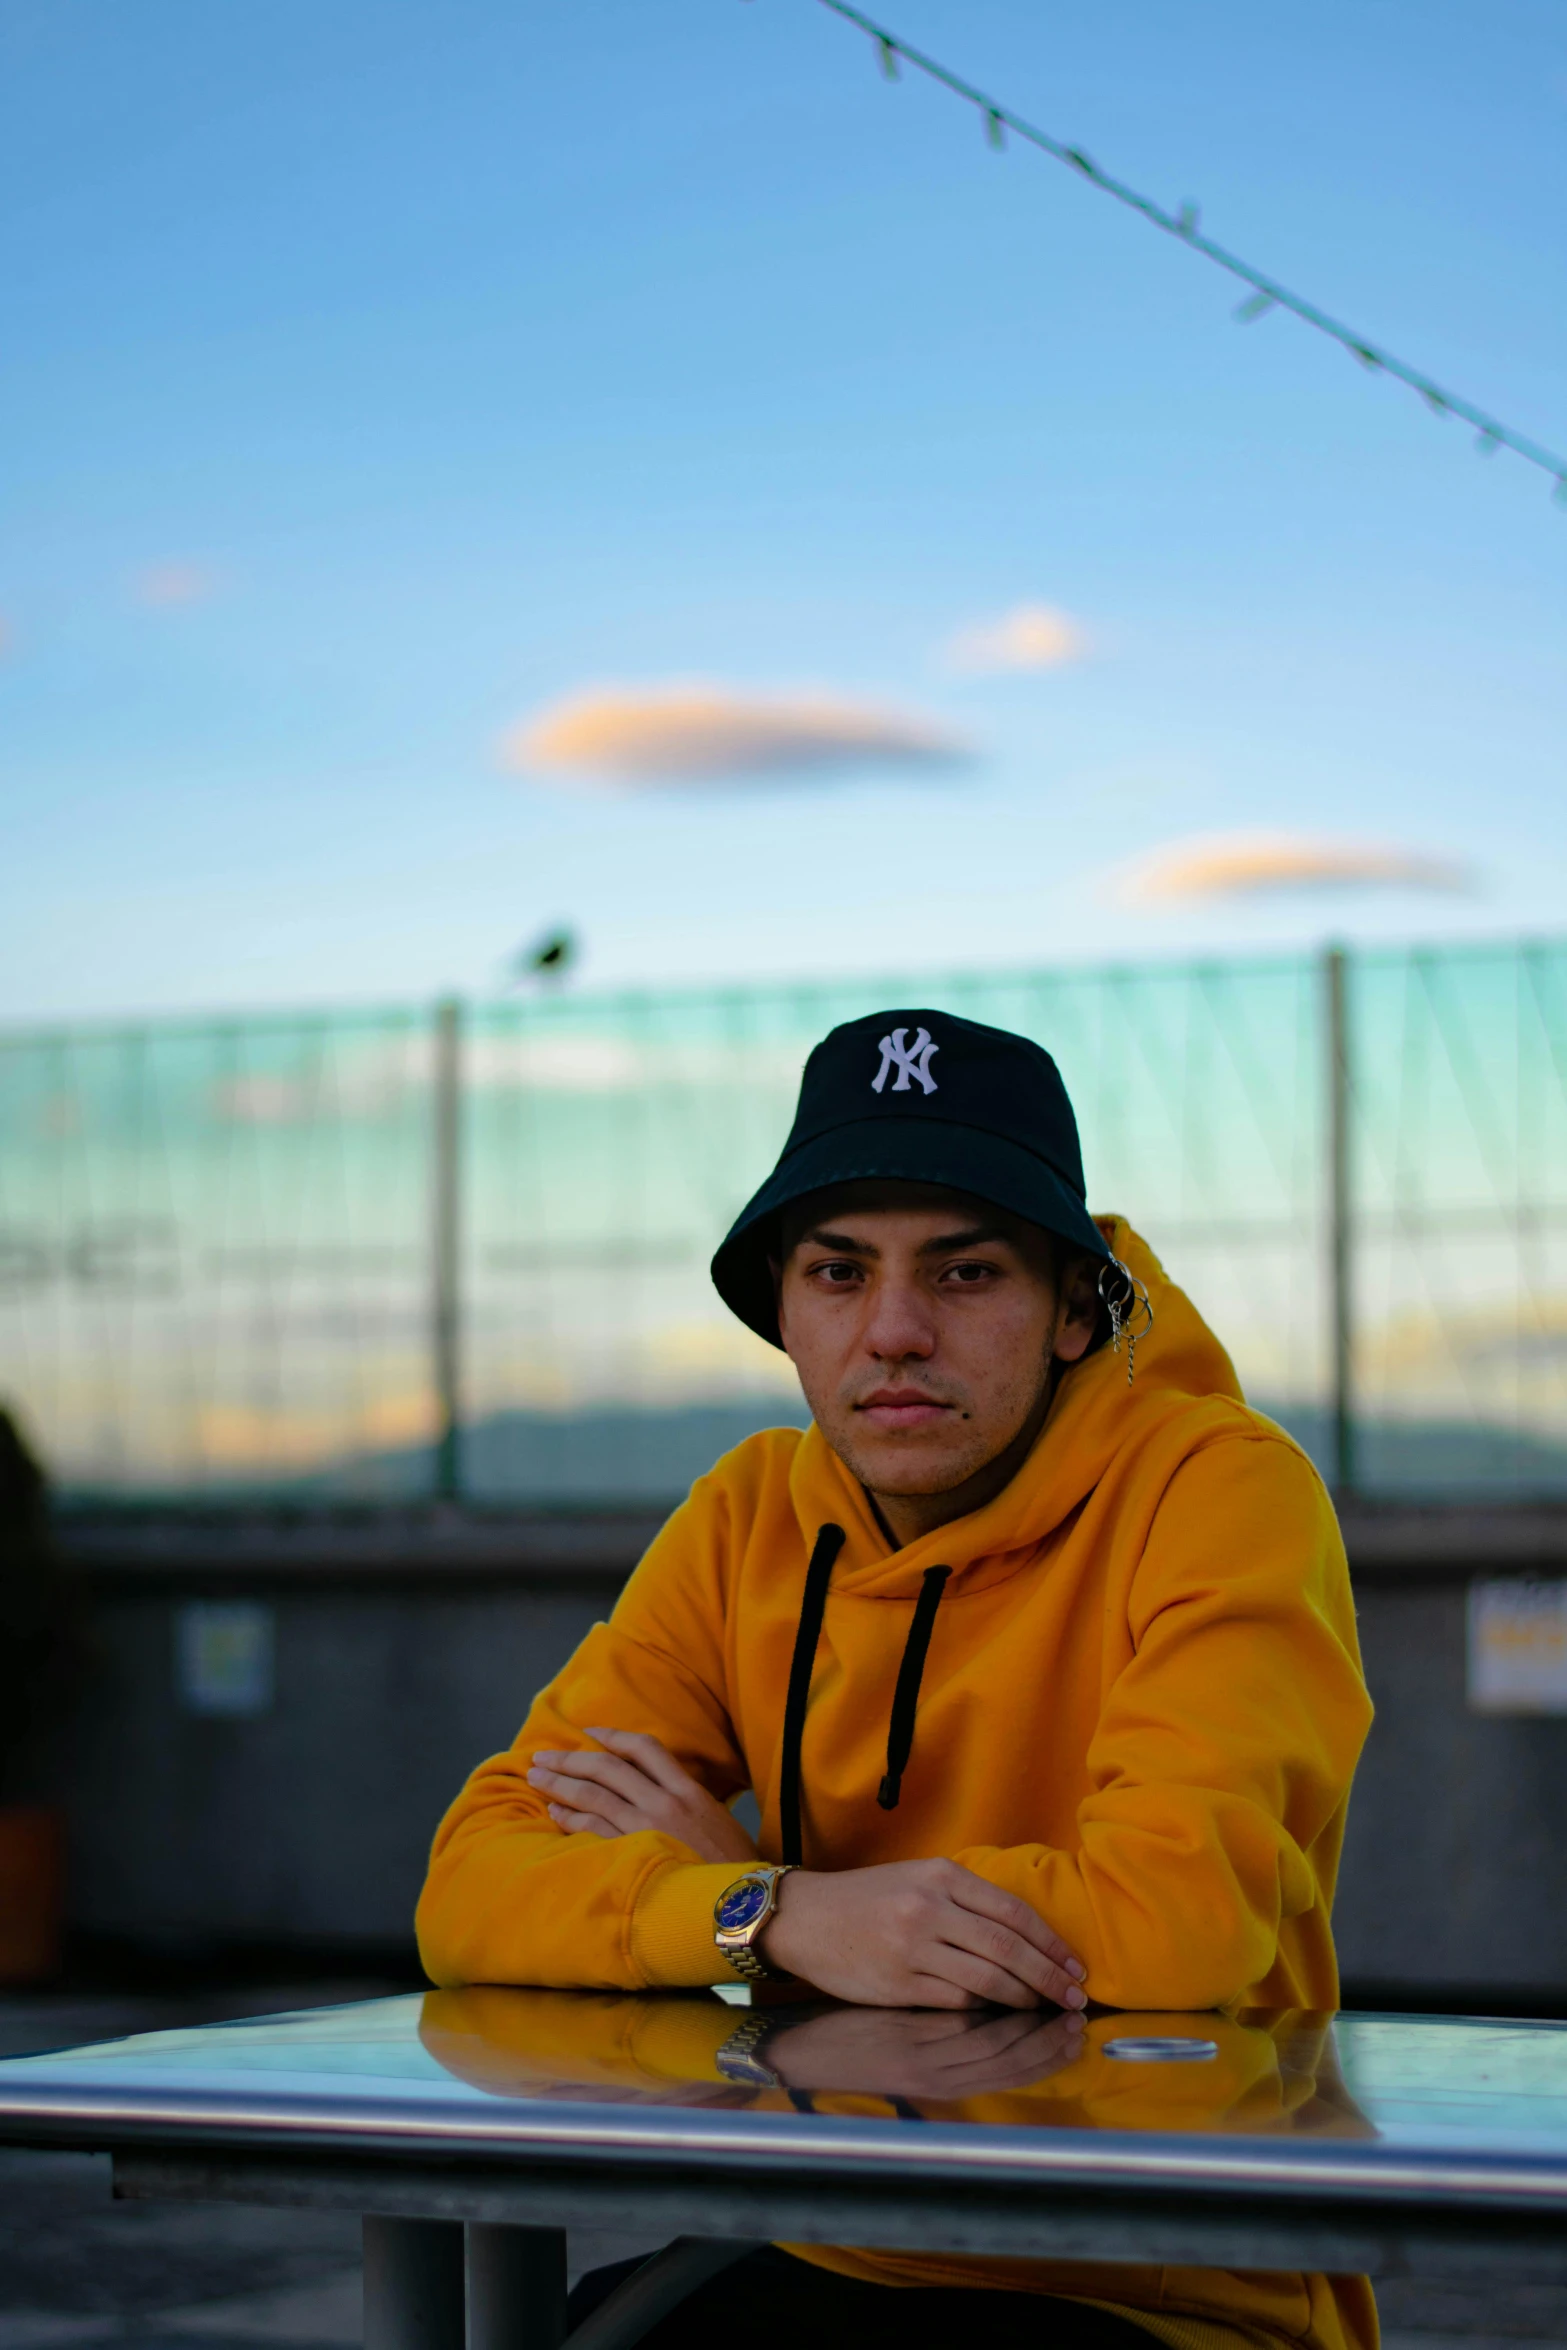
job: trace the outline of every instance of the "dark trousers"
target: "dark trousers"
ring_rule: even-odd
[[[643,2337],[642,2350],[838,2350],[877,2350],[884,2342],[900,2350],[954,2350],[954,2346],[981,2342],[986,2350],[1151,2350],[1148,2332],[1107,2312],[1050,2295],[952,2287],[892,2287],[841,2276],[769,2245],[749,2254],[703,2284]],[[631,2259],[586,2272],[569,2296],[569,2323],[576,2326],[642,2263]]]

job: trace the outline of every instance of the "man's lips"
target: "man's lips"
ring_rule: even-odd
[[[904,1430],[929,1426],[950,1415],[955,1407],[916,1389],[898,1389],[884,1388],[874,1392],[854,1405],[856,1415],[873,1426],[887,1430]]]

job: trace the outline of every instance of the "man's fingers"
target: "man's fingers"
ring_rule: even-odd
[[[927,1960],[928,1972],[939,1966],[941,1976],[974,1997],[978,2001],[1007,2008],[1035,2010],[1042,1994],[1030,1981],[995,1961],[954,1943],[943,1943]]]
[[[624,1801],[645,1806],[664,1793],[663,1787],[629,1761],[608,1752],[595,1749],[536,1755],[534,1771],[528,1775],[536,1784],[540,1770],[567,1781],[568,1785],[589,1782],[618,1796]]]
[[[1033,1998],[1044,1997],[1069,2010],[1085,2005],[1085,1991],[1053,1960],[1045,1956],[1034,1942],[987,1910],[965,1907],[954,1901],[946,1906],[945,1914],[935,1929],[938,1941],[996,1970],[999,1976],[1025,1985]],[[966,1971],[962,1979],[974,1988],[971,1974]],[[1002,2003],[1016,2005],[1010,1995]]]
[[[556,1824],[570,1833],[588,1832],[608,1840],[616,1839],[619,1832],[605,1821],[594,1815],[573,1810],[564,1805],[552,1802],[546,1808]]]
[[[994,1919],[953,1906],[942,1934],[942,1940],[1027,1985],[1030,1991],[1068,2009],[1080,2008],[1086,2000],[1083,1990],[1059,1965],[1044,1956],[1034,1943]]]
[[[565,1766],[571,1758],[566,1755],[541,1755],[536,1756],[526,1775],[528,1784],[569,1795],[574,1794],[589,1797],[609,1790],[603,1781],[598,1781],[586,1774],[568,1772]]]
[[[621,1758],[600,1749],[575,1749],[558,1752],[540,1752],[534,1756],[534,1766],[569,1779],[590,1781],[632,1799],[640,1792],[647,1791],[646,1775]]]
[[[627,1799],[600,1781],[579,1778],[536,1767],[528,1775],[529,1782],[554,1801],[607,1822],[610,1834],[621,1834],[652,1824],[635,1802]]]
[[[610,1728],[590,1726],[586,1734],[598,1740],[613,1753],[624,1758],[671,1794],[688,1797],[699,1785],[657,1739],[650,1734],[625,1732]]]
[[[1004,1926],[1033,1945],[1046,1958],[1077,1982],[1082,1980],[1087,1972],[1078,1956],[1027,1903],[956,1863],[950,1896],[960,1906]]]
[[[1081,1968],[1081,1962],[1069,1946],[1028,1903],[960,1864],[953,1864],[947,1888],[953,1900],[980,1915],[989,1917],[1027,1938],[1047,1956],[1070,1971]]]

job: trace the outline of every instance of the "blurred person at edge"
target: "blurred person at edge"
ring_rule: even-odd
[[[717,1250],[712,1277],[729,1308],[795,1363],[813,1424],[755,1434],[699,1481],[652,1545],[615,1608],[535,1702],[511,1750],[479,1765],[438,1831],[418,1917],[423,1962],[435,1982],[637,1989],[789,1975],[843,2002],[900,2008],[1059,2007],[1074,2032],[1087,2001],[1139,2009],[1333,2008],[1338,1996],[1330,1913],[1351,1777],[1370,1722],[1342,1541],[1325,1488],[1300,1448],[1245,1403],[1227,1354],[1125,1219],[1088,1213],[1075,1117],[1053,1060],[1029,1040],[934,1011],[897,1010],[839,1026],[811,1053],[783,1157]],[[1374,2350],[1377,2317],[1365,2280],[772,2245],[702,2287],[647,2337],[650,2345],[846,2343],[882,2322],[913,2350],[980,2320],[993,2347],[1293,2345]],[[601,2269],[577,2285],[579,2318],[619,2279]],[[761,1811],[757,1845],[728,1807],[749,1788]]]

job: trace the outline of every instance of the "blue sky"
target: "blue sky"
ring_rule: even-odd
[[[208,0],[10,0],[0,11],[0,260],[6,291],[0,687],[0,1020],[482,992],[519,941],[558,918],[580,929],[587,983],[1238,951],[1309,939],[1559,930],[1567,916],[1567,793],[1562,790],[1567,523],[1547,484],[1281,315],[1237,327],[1229,282],[1035,153],[991,153],[966,109],[914,77],[884,83],[865,39],[810,0],[340,0],[213,8]],[[887,0],[896,28],[1163,201],[1200,200],[1210,233],[1550,446],[1567,444],[1567,23],[1548,0],[1332,0],[1310,12],[1117,0],[1070,13],[999,0]],[[814,688],[934,720],[974,744],[968,766],[604,793],[507,770],[502,737],[566,695],[692,678],[772,694]],[[1463,865],[1473,886],[1129,906],[1107,877],[1165,844],[1262,829],[1383,842]],[[952,635],[1032,602],[1072,616],[1088,653],[1040,672],[964,676],[943,657]]]

